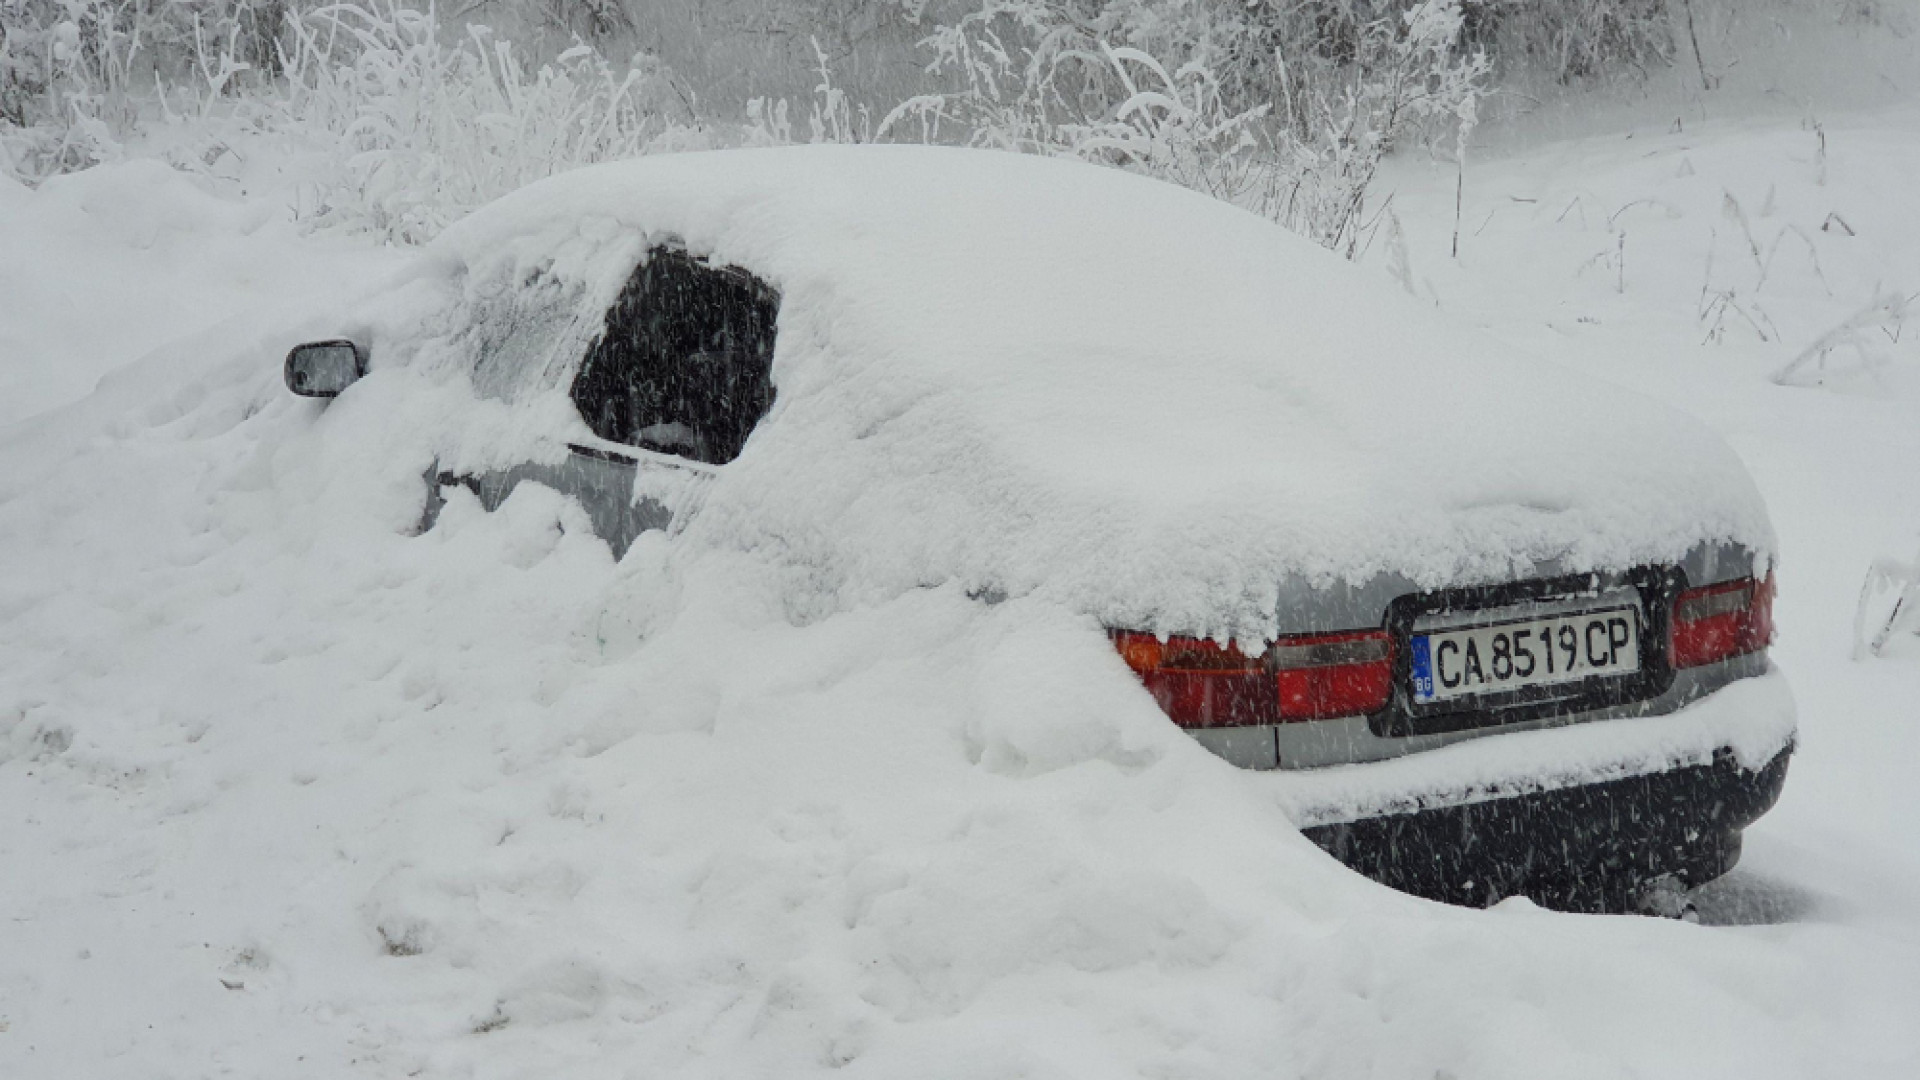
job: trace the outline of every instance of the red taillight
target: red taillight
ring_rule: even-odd
[[[1147,633],[1116,631],[1113,636],[1117,649],[1176,725],[1192,728],[1256,725],[1367,714],[1386,706],[1392,691],[1391,642],[1385,630],[1285,636],[1263,655],[1249,656],[1233,646],[1180,635],[1162,639]]]
[[[1671,660],[1675,669],[1699,666],[1766,649],[1773,636],[1772,605],[1775,581],[1770,573],[1762,582],[1751,578],[1686,590],[1674,601]]]
[[[1268,653],[1276,673],[1281,719],[1286,720],[1320,719],[1370,714],[1384,707],[1391,697],[1393,676],[1391,638],[1385,630],[1282,637]]]
[[[1191,637],[1171,636],[1163,640],[1149,633],[1118,631],[1112,635],[1120,653],[1169,717],[1182,727],[1197,728],[1270,724],[1276,721],[1275,695],[1272,680],[1259,656],[1249,657],[1233,646]]]

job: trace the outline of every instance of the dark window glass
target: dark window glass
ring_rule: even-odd
[[[590,348],[572,390],[573,401],[588,426],[604,439],[715,464],[736,458],[751,431],[773,402],[770,374],[779,297],[768,287],[737,267],[713,267],[679,250],[657,248],[632,276],[609,311],[604,332]]]

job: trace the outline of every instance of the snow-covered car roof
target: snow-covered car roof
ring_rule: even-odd
[[[432,249],[437,265],[460,267],[476,312],[497,282],[564,281],[584,290],[577,327],[548,352],[516,358],[563,405],[569,365],[637,258],[661,241],[753,272],[781,293],[772,412],[716,483],[686,536],[691,542],[781,547],[814,570],[813,584],[849,600],[955,579],[985,593],[1039,594],[1121,626],[1269,638],[1281,581],[1355,584],[1390,573],[1427,587],[1675,560],[1704,542],[1734,542],[1763,557],[1773,545],[1764,510],[1742,465],[1714,434],[1656,403],[1452,326],[1382,280],[1258,217],[1210,198],[1117,170],[1014,154],[917,147],[831,146],[669,155],[584,169],[529,186],[455,225]],[[419,342],[460,338],[439,321],[387,319],[375,360],[419,354]],[[442,441],[479,438],[470,427],[441,433]]]

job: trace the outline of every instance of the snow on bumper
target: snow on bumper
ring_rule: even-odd
[[[1723,750],[1743,769],[1757,772],[1794,743],[1797,711],[1787,680],[1776,668],[1761,675],[1738,680],[1673,713],[1615,718],[1555,728],[1500,733],[1386,761],[1269,774],[1284,808],[1302,829],[1608,782],[1709,763]]]

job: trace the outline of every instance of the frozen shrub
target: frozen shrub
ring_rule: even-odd
[[[116,155],[121,137],[171,92],[195,98],[204,91],[218,96],[238,87],[232,77],[249,70],[266,76],[278,72],[279,32],[290,6],[287,0],[0,0],[0,168],[29,180],[91,165]]]
[[[479,0],[448,13],[389,0],[322,5],[325,0],[0,0],[0,169],[29,181],[113,158],[143,117],[185,118],[214,153],[235,124],[316,143],[337,164],[300,211],[315,223],[371,229],[403,242],[421,241],[473,205],[551,172],[630,154],[746,142],[928,140],[1066,155],[1147,172],[1262,212],[1332,248],[1352,253],[1378,220],[1367,194],[1382,157],[1409,142],[1463,148],[1493,64],[1526,65],[1567,81],[1662,62],[1674,55],[1674,12],[1729,0],[1548,0]],[[501,31],[465,22],[483,15]]]
[[[327,146],[342,168],[322,182],[315,221],[375,230],[399,242],[422,242],[464,212],[538,178],[585,164],[647,152],[662,135],[680,135],[673,147],[696,144],[698,122],[674,91],[669,75],[643,55],[618,67],[588,45],[576,45],[544,64],[528,64],[510,42],[497,38],[484,26],[469,26],[465,36],[446,42],[432,13],[398,5],[339,4],[291,19],[283,80],[265,100],[258,122],[304,135]]]
[[[0,0],[0,166],[31,179],[90,165],[113,155],[118,144],[111,132],[127,127],[133,119],[132,85],[143,32],[154,22],[139,5],[118,6],[101,0]]]
[[[1533,60],[1562,81],[1642,71],[1647,67],[1671,62],[1675,55],[1674,25],[1665,0],[1562,0],[1558,2],[1525,2],[1521,0],[1495,0],[1474,7],[1481,16],[1473,32],[1503,62],[1516,63],[1524,58]]]
[[[1920,638],[1920,557],[1909,563],[1882,557],[1869,570],[1855,613],[1853,657],[1857,660],[1889,655]]]
[[[895,109],[880,126],[883,135],[956,141],[1073,156],[1132,167],[1255,209],[1333,248],[1352,251],[1365,219],[1367,189],[1383,155],[1406,139],[1430,139],[1472,123],[1486,68],[1485,58],[1462,45],[1464,18],[1458,3],[1435,0],[1340,29],[1333,37],[1300,36],[1297,56],[1275,46],[1273,30],[1234,5],[1189,5],[1156,20],[1153,5],[1120,1],[1093,10],[1033,0],[992,0],[932,30],[925,43],[935,56],[931,70],[957,89],[912,98]]]

